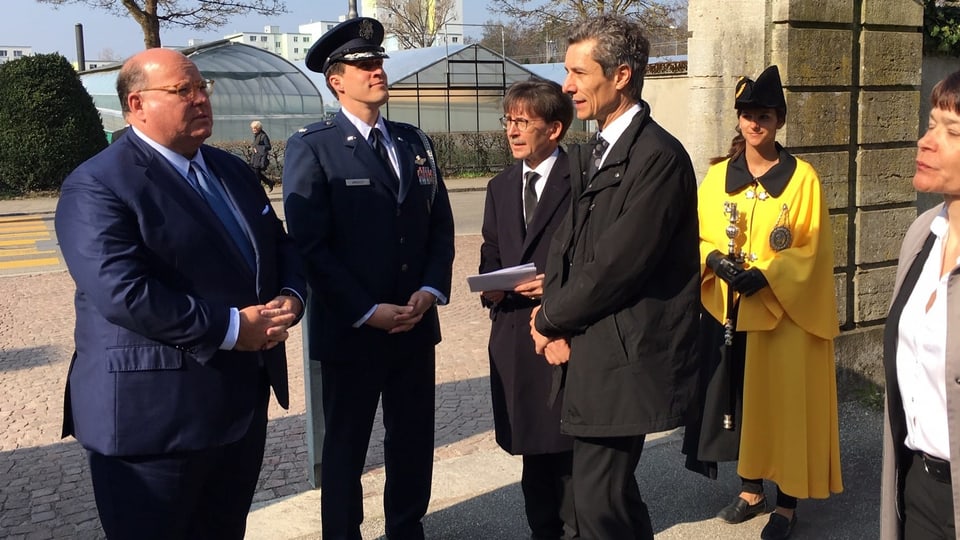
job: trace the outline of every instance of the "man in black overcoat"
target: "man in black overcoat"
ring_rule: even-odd
[[[557,83],[533,79],[516,83],[508,89],[503,100],[504,115],[502,120],[513,156],[519,160],[488,182],[482,233],[483,237],[479,272],[484,273],[531,262],[537,266],[537,277],[510,290],[484,291],[482,303],[489,308],[492,322],[489,349],[492,399],[497,443],[508,453],[524,456],[521,482],[527,519],[534,539],[540,540],[576,537],[576,527],[570,483],[572,460],[572,437],[560,434],[560,410],[562,399],[551,399],[551,389],[562,377],[563,367],[550,365],[535,351],[529,330],[530,314],[542,295],[543,273],[549,244],[556,229],[569,208],[569,171],[566,153],[558,146],[573,118],[572,102]],[[567,348],[562,339],[553,346]]]
[[[574,436],[573,481],[577,523],[582,539],[653,539],[652,524],[634,475],[647,434],[681,426],[696,391],[696,337],[699,301],[699,243],[695,176],[689,157],[681,144],[652,119],[649,106],[640,99],[649,46],[637,24],[613,15],[588,19],[573,29],[565,59],[565,91],[571,95],[578,118],[598,122],[600,144],[569,148],[572,208],[557,232],[549,253],[541,307],[535,309],[532,333],[539,352],[553,339],[568,338],[571,347],[564,390],[561,431]]]
[[[378,403],[382,400],[386,481],[384,500],[386,534],[392,540],[425,538],[421,522],[430,500],[434,442],[435,346],[441,339],[436,305],[448,302],[454,253],[453,220],[447,193],[435,162],[431,141],[415,126],[386,120],[379,112],[389,97],[383,63],[383,26],[373,18],[359,18],[340,23],[317,41],[306,56],[307,68],[323,73],[342,110],[332,119],[307,126],[288,139],[283,176],[284,203],[288,228],[304,257],[310,289],[316,295],[308,302],[309,359],[320,361],[325,432],[321,470],[321,518],[324,540],[359,539],[364,507],[361,478]]]

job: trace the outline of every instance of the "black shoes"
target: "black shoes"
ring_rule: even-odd
[[[762,531],[760,536],[761,540],[784,540],[788,539],[797,521],[796,511],[794,511],[793,516],[789,519],[782,515],[775,512],[771,514],[769,521]]]
[[[766,501],[765,497],[755,504],[750,504],[742,498],[738,496],[733,502],[721,510],[717,515],[718,518],[730,524],[738,524],[766,511]]]

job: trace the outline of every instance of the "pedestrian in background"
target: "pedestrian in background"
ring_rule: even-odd
[[[818,175],[810,164],[792,155],[776,142],[777,131],[786,123],[786,104],[777,66],[770,66],[754,80],[744,77],[736,85],[737,134],[727,155],[714,160],[699,189],[700,250],[702,265],[701,297],[704,310],[701,329],[703,413],[685,432],[688,467],[716,479],[718,461],[737,460],[742,492],[716,517],[735,525],[767,510],[762,479],[772,480],[777,486],[776,510],[760,535],[765,540],[787,539],[796,525],[797,498],[825,498],[842,491],[834,350],[833,339],[839,333],[833,279],[833,248],[829,218]],[[724,354],[725,329],[732,337]],[[723,415],[731,415],[732,425],[725,424]]]
[[[943,194],[944,203],[925,212],[910,226],[902,243],[892,302],[886,322],[884,338],[884,361],[886,384],[881,509],[881,540],[956,539],[956,524],[960,517],[960,489],[951,479],[960,477],[960,330],[960,208],[960,70],[939,81],[930,97],[931,108],[926,133],[919,139],[913,185],[919,192]]]
[[[593,144],[569,148],[572,208],[558,229],[548,254],[542,304],[533,310],[532,332],[538,353],[548,352],[552,340],[569,339],[569,358],[553,358],[558,362],[567,361],[560,431],[574,437],[572,475],[575,511],[580,537],[594,539],[653,539],[653,527],[634,474],[648,434],[681,426],[697,389],[696,338],[699,270],[697,250],[696,181],[690,158],[680,143],[652,119],[649,105],[640,98],[650,45],[637,24],[624,18],[609,15],[591,18],[573,28],[565,58],[566,79],[562,88],[571,95],[578,119],[596,121],[601,129]]]
[[[492,322],[489,344],[491,394],[497,443],[508,453],[523,456],[521,483],[527,520],[535,540],[575,538],[577,533],[571,486],[572,438],[560,433],[560,413],[562,398],[552,400],[551,389],[562,380],[565,367],[550,365],[535,351],[529,330],[530,314],[543,295],[543,276],[548,248],[554,233],[569,208],[569,170],[566,153],[558,146],[573,118],[572,102],[559,85],[551,81],[532,79],[511,84],[503,99],[503,124],[515,163],[489,181],[484,212],[479,272],[484,273],[532,262],[537,266],[537,277],[510,290],[483,291],[480,301],[489,309]],[[554,347],[567,347],[561,339]]]
[[[251,130],[254,136],[254,141],[251,147],[251,157],[250,164],[256,173],[258,178],[262,184],[272,190],[275,186],[276,182],[267,176],[265,172],[269,165],[269,153],[272,148],[271,142],[260,121],[256,120],[250,123]]]
[[[435,162],[432,144],[423,132],[412,125],[387,121],[379,110],[390,99],[383,65],[383,25],[373,18],[346,20],[326,33],[311,47],[306,59],[307,68],[322,73],[342,108],[333,119],[306,126],[288,140],[283,175],[284,202],[288,228],[304,256],[309,284],[313,293],[308,309],[309,357],[321,363],[325,436],[322,453],[321,488],[322,531],[324,540],[359,539],[363,512],[362,473],[378,404],[382,400],[386,481],[384,503],[386,534],[392,540],[425,538],[422,523],[430,499],[434,447],[435,345],[441,340],[437,305],[449,302],[454,252],[454,224],[447,192]]]

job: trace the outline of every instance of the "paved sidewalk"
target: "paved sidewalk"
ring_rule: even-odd
[[[0,277],[0,538],[102,539],[83,451],[73,439],[60,440],[63,385],[72,348],[73,316],[72,304],[73,284],[65,271]],[[429,539],[527,539],[519,485],[520,460],[501,451],[493,440],[486,347],[489,320],[474,295],[467,291],[464,277],[477,269],[480,238],[473,233],[457,237],[451,304],[440,309],[444,341],[438,346],[434,494],[425,526]],[[302,353],[299,327],[291,337],[289,351],[291,406],[287,412],[272,404],[265,461],[249,520],[247,538],[257,540],[319,539],[319,492],[307,485]],[[713,482],[683,470],[678,433],[667,433],[647,445],[637,473],[659,539],[723,539],[758,538],[765,516],[735,527],[711,518],[737,492],[735,469],[728,464],[721,468],[721,480]],[[846,492],[825,501],[801,501],[798,524],[793,539],[857,539],[878,537],[879,512],[880,414],[855,403],[844,403],[841,409],[841,444]],[[383,487],[382,431],[378,422],[366,463],[364,539],[379,538],[383,533],[382,491]],[[0,214],[53,212],[53,200],[0,201]],[[484,189],[482,180],[469,185],[470,189]]]

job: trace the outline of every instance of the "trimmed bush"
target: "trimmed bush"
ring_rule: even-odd
[[[62,55],[56,54],[26,56],[0,65],[0,192],[9,195],[21,195],[36,191],[58,190],[66,176],[81,163],[106,147],[107,143],[100,118],[92,99],[83,86],[77,73]]]

